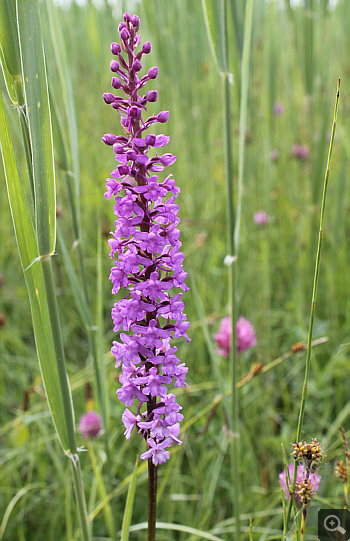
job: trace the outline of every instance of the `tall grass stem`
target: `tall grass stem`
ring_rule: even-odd
[[[304,416],[306,401],[308,383],[311,363],[312,336],[313,330],[314,320],[320,265],[320,259],[323,240],[324,219],[326,199],[329,178],[331,158],[333,147],[338,107],[340,86],[340,79],[338,79],[337,91],[336,95],[334,113],[331,136],[324,182],[319,229],[319,235],[316,258],[314,277],[310,315],[309,326],[306,361],[304,382],[298,421],[296,437],[296,442],[300,441]],[[292,491],[292,495],[289,501],[286,518],[286,523],[288,524],[291,512],[292,503],[294,499],[294,495],[297,476],[297,461],[294,468]],[[284,534],[282,539],[286,538]]]
[[[226,1],[222,0],[221,19],[221,34],[223,42],[222,44],[224,63],[224,69],[222,74],[223,94],[223,109],[225,156],[225,170],[227,205],[228,262],[229,278],[229,310],[231,318],[231,344],[229,361],[230,371],[230,379],[232,382],[232,413],[229,417],[230,429],[232,434],[231,449],[231,480],[233,503],[233,511],[236,523],[236,539],[239,541],[241,537],[240,518],[239,514],[240,504],[240,477],[239,472],[240,466],[240,453],[238,407],[238,393],[236,385],[237,381],[236,352],[236,332],[235,327],[237,319],[237,310],[235,298],[236,294],[236,267],[234,257],[234,223],[235,217],[234,204],[232,137],[230,82],[228,68],[229,64],[228,53],[227,18],[227,8]]]

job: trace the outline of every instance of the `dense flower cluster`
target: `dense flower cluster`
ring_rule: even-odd
[[[254,329],[252,325],[248,320],[241,316],[236,323],[236,341],[237,353],[239,354],[247,349],[256,345],[257,341]],[[220,324],[219,332],[214,335],[213,337],[218,346],[216,351],[218,355],[222,355],[228,357],[230,353],[231,343],[231,336],[232,332],[231,327],[231,318],[228,316],[223,318]]]
[[[146,74],[140,77],[142,56],[151,53],[151,44],[146,41],[136,53],[141,40],[138,31],[140,22],[138,17],[125,13],[119,28],[121,44],[112,43],[111,52],[117,58],[111,61],[112,87],[123,92],[125,97],[119,97],[110,92],[103,95],[104,101],[120,114],[124,136],[105,134],[102,139],[106,145],[112,146],[118,166],[107,180],[106,198],[115,197],[115,232],[109,242],[111,249],[110,257],[115,260],[110,276],[113,285],[112,292],[116,296],[121,288],[127,291],[124,298],[115,303],[112,312],[115,333],[121,329],[120,341],[113,341],[112,352],[116,359],[116,367],[122,366],[122,373],[119,379],[122,386],[117,392],[119,398],[127,407],[122,416],[125,427],[125,435],[128,440],[134,427],[147,439],[147,451],[140,456],[144,459],[151,458],[155,465],[165,462],[169,457],[168,447],[175,442],[181,444],[179,437],[179,423],[183,418],[174,395],[168,392],[167,385],[174,381],[175,387],[184,387],[187,368],[176,356],[177,348],[171,345],[171,339],[184,337],[189,340],[186,333],[189,324],[183,311],[182,291],[187,291],[185,280],[187,275],[182,267],[184,257],[180,250],[178,207],[176,201],[179,191],[171,174],[162,180],[157,176],[165,167],[174,163],[177,157],[168,152],[159,156],[159,151],[169,143],[170,138],[164,134],[155,135],[147,132],[156,123],[164,124],[169,119],[169,111],[164,111],[144,119],[148,103],[157,102],[157,90],[151,90],[141,95],[142,88],[157,77],[158,67],[151,67]],[[137,410],[134,414],[130,409],[136,399]]]

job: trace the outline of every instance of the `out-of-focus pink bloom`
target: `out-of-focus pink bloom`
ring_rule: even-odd
[[[237,351],[239,354],[247,349],[256,345],[257,341],[254,329],[252,325],[248,320],[241,316],[238,320],[236,326],[236,339]]]
[[[297,467],[297,475],[295,491],[295,500],[298,506],[302,504],[300,497],[298,493],[298,485],[306,479],[307,474],[305,469],[303,465],[299,464]],[[316,473],[309,473],[309,479],[310,483],[313,488],[313,495],[317,493],[321,479],[321,477]],[[286,474],[285,468],[279,475],[279,479],[280,485],[284,491],[289,501],[290,495],[287,487]],[[290,464],[288,467],[290,481],[289,486],[291,486],[293,479],[294,468],[294,464]]]
[[[231,336],[232,332],[231,327],[231,318],[228,316],[221,320],[219,332],[214,335],[213,337],[216,342],[218,346],[216,351],[218,355],[222,355],[228,357],[229,355],[231,343]]]
[[[279,153],[277,149],[272,149],[270,153],[270,157],[271,161],[275,162],[278,161],[279,157]]]
[[[93,411],[89,411],[88,413],[82,415],[79,421],[78,428],[84,439],[92,438],[96,438],[99,434],[102,426],[101,421],[101,417],[97,412]]]
[[[242,316],[238,320],[236,326],[236,339],[237,353],[239,354],[247,349],[256,345],[257,341],[254,329],[250,322]],[[219,332],[214,335],[213,337],[219,347],[216,349],[217,354],[228,357],[230,352],[231,342],[231,317],[224,317],[221,322]]]
[[[304,145],[300,145],[294,144],[292,147],[292,155],[296,158],[302,160],[300,161],[305,161],[308,159],[309,155],[309,150],[308,146]]]
[[[262,210],[257,212],[254,215],[254,220],[256,224],[262,226],[267,224],[269,220],[268,221],[268,217],[265,211]]]
[[[274,105],[274,111],[275,115],[280,116],[284,111],[284,107],[282,103],[280,102],[276,102]]]

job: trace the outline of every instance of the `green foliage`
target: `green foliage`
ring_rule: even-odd
[[[238,357],[238,380],[243,380],[254,362],[267,364],[290,350],[291,345],[307,338],[322,188],[337,77],[348,77],[350,7],[347,0],[340,0],[335,9],[315,0],[305,7],[278,9],[278,3],[255,0],[252,33],[238,275],[237,296],[238,313],[251,320],[256,330],[259,345]],[[158,495],[159,541],[235,538],[230,483],[229,435],[220,393],[224,387],[214,368],[210,340],[228,309],[226,225],[221,83],[212,57],[200,0],[148,0],[124,6],[141,17],[141,38],[152,42],[152,65],[159,65],[157,84],[159,99],[149,112],[170,109],[170,119],[164,129],[171,137],[170,150],[179,157],[172,170],[180,188],[181,231],[187,271],[190,267],[196,284],[185,297],[192,343],[178,345],[180,358],[189,365],[188,388],[176,390],[185,415],[183,446],[173,450],[170,462],[159,468]],[[89,518],[94,539],[110,539],[109,503],[117,535],[121,532],[128,488],[133,474],[136,456],[143,452],[139,437],[125,441],[121,416],[124,409],[117,399],[118,375],[109,349],[113,341],[107,236],[114,226],[113,203],[103,199],[105,179],[114,167],[110,152],[99,142],[104,132],[121,133],[118,119],[102,101],[102,93],[109,90],[109,46],[118,36],[117,25],[123,12],[104,3],[100,10],[90,1],[80,8],[75,3],[68,10],[40,2],[48,76],[56,115],[54,137],[59,225],[64,243],[58,243],[53,261],[63,335],[76,418],[86,411],[86,393],[93,395],[93,408],[101,410],[101,399],[109,410],[108,437],[91,442],[100,476],[98,480],[88,453],[80,453]],[[28,300],[15,242],[3,174],[0,170],[0,272],[5,278],[0,290],[0,314],[6,319],[0,330],[0,416],[0,516],[7,518],[2,540],[51,541],[80,539],[70,470],[53,429],[37,360]],[[314,338],[327,336],[330,340],[313,348],[303,438],[319,438],[327,455],[321,470],[322,484],[308,514],[307,533],[312,533],[313,510],[323,505],[343,506],[343,487],[333,472],[335,459],[344,459],[339,427],[342,423],[349,437],[349,407],[348,403],[350,306],[348,237],[350,228],[350,203],[348,183],[350,140],[345,128],[350,113],[345,84],[340,102],[329,184],[314,331]],[[253,518],[251,538],[255,541],[282,534],[282,506],[277,474],[283,469],[282,441],[289,457],[296,430],[305,364],[305,352],[299,352],[261,373],[239,388],[241,447],[241,509],[242,539],[249,539],[249,519]],[[14,173],[9,187],[22,190],[21,206],[16,213],[21,222],[16,231],[28,253],[24,269],[39,255],[33,235],[33,211],[17,115],[7,101],[5,106],[18,162],[7,152]],[[235,195],[237,201],[239,138],[239,68],[243,46],[244,0],[229,3],[228,25],[230,70],[234,74],[231,113]],[[147,488],[146,463],[138,464],[129,540],[144,541],[147,512]],[[88,330],[101,319],[104,331],[96,347],[104,389],[99,389]],[[292,157],[291,148],[296,143],[309,146],[309,159],[303,162]],[[272,220],[263,228],[254,224],[253,213],[264,208]],[[224,357],[218,359],[221,375],[229,383],[228,362]],[[284,113],[276,117],[272,108],[276,101],[284,104]],[[271,162],[270,151],[278,149],[280,159]],[[84,260],[85,282],[78,249],[81,244]],[[80,174],[80,196],[77,186],[77,166]],[[33,264],[25,274],[39,272]],[[0,131],[8,124],[1,116]],[[312,24],[312,36],[304,32]],[[55,368],[47,357],[48,370]],[[85,444],[78,434],[78,446]],[[39,327],[45,329],[45,317]]]

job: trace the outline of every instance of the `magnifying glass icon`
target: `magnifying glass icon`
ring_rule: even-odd
[[[344,535],[346,531],[340,524],[340,518],[335,515],[329,515],[325,518],[324,522],[324,526],[327,531],[332,532],[338,531],[339,532]]]

